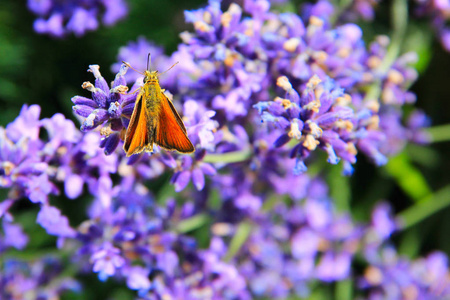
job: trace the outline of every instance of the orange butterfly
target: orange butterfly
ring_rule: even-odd
[[[124,144],[123,148],[127,156],[140,153],[141,151],[153,152],[153,143],[167,150],[176,150],[182,153],[191,153],[195,150],[193,144],[188,138],[185,126],[171,101],[165,95],[159,84],[159,76],[158,71],[150,71],[146,70],[144,73],[144,86],[140,88],[139,94],[136,99],[135,105],[125,136]],[[128,63],[122,62],[129,67],[134,70]]]

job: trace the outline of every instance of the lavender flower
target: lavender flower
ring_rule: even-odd
[[[272,7],[267,0],[246,0],[243,6],[211,0],[205,8],[185,12],[186,20],[194,29],[181,35],[183,41],[172,56],[165,56],[162,49],[141,37],[120,50],[119,60],[130,61],[135,68],[144,70],[149,51],[157,68],[163,70],[179,60],[177,69],[161,77],[163,87],[170,89],[183,111],[183,119],[196,151],[192,156],[156,150],[151,156],[142,154],[127,158],[117,149],[128,125],[141,80],[136,73],[127,75],[127,65],[115,64],[112,68],[118,73],[110,86],[101,75],[97,65],[89,66],[96,82],[83,84],[93,97],[73,96],[74,112],[83,118],[80,131],[60,113],[40,121],[38,106],[24,106],[18,118],[0,131],[0,186],[7,190],[7,199],[0,202],[0,256],[5,257],[0,284],[0,298],[58,298],[67,290],[77,291],[80,287],[70,276],[96,273],[101,281],[112,280],[135,292],[138,299],[268,299],[309,298],[320,287],[345,280],[356,280],[353,296],[367,299],[446,298],[450,296],[447,257],[439,252],[411,260],[401,257],[389,242],[389,238],[400,229],[387,202],[376,205],[368,222],[356,223],[348,211],[338,210],[321,176],[328,173],[319,162],[306,173],[306,164],[321,158],[318,148],[324,150],[331,165],[343,161],[344,172],[350,173],[359,151],[379,165],[385,164],[390,156],[401,151],[408,142],[427,142],[423,129],[429,122],[423,113],[414,111],[405,118],[404,107],[414,105],[415,95],[408,90],[419,74],[410,66],[417,58],[410,53],[391,59],[388,37],[380,36],[366,47],[361,28],[354,24],[342,22],[356,10],[368,18],[373,14],[372,7],[377,1],[356,1],[350,4],[349,15],[336,16],[341,10],[325,0],[306,6],[301,17],[292,12],[278,13],[277,8],[289,9],[290,5]],[[114,23],[123,13],[122,2],[74,4],[69,14],[65,5],[55,6],[53,1],[29,1],[30,8],[49,19],[38,22],[44,31],[63,36],[68,30],[80,34],[97,27],[98,7],[105,7],[104,23]],[[29,208],[18,205],[22,198],[29,199],[33,208],[38,207],[36,222],[50,235],[56,236],[58,252],[67,264],[63,265],[59,259],[40,257],[26,263],[12,259],[18,250],[27,251],[29,227],[21,225],[16,213]],[[89,201],[87,210],[77,213],[77,221],[63,214],[64,198]],[[126,76],[135,84],[128,92]],[[169,181],[168,170],[174,171]]]
[[[80,292],[82,286],[77,281],[63,274],[63,262],[54,257],[47,256],[30,262],[9,258],[5,258],[2,262],[1,268],[2,280],[0,280],[0,296],[4,299],[8,299],[29,297],[35,299],[46,299],[59,297],[69,291],[76,292]]]
[[[259,110],[263,122],[271,123],[286,132],[275,141],[275,146],[279,147],[287,143],[292,139],[298,140],[298,144],[292,149],[291,156],[298,158],[294,173],[301,173],[305,171],[306,167],[303,162],[309,155],[313,151],[318,147],[328,152],[328,163],[338,164],[340,157],[353,164],[356,160],[356,151],[355,146],[348,137],[353,129],[353,122],[355,118],[353,110],[348,106],[350,97],[346,94],[329,79],[322,81],[315,75],[308,82],[306,87],[301,96],[294,90],[287,77],[279,77],[278,83],[286,92],[286,98],[277,98],[271,102],[261,102],[253,106]]]
[[[100,247],[91,257],[91,261],[93,262],[93,271],[99,273],[99,277],[102,281],[106,280],[109,276],[113,276],[116,272],[116,269],[120,268],[124,265],[125,261],[119,254],[120,250],[114,247],[110,243],[106,243]]]
[[[6,251],[4,250],[10,247],[13,247],[19,250],[24,249],[27,244],[29,240],[28,236],[24,233],[22,228],[19,224],[15,224],[3,218],[2,228],[3,227],[4,236],[0,236],[0,253]]]
[[[124,76],[128,68],[125,64],[121,68],[112,84],[110,90],[105,79],[101,76],[98,65],[91,65],[89,71],[93,73],[96,79],[95,86],[88,82],[83,83],[83,87],[93,93],[91,99],[80,96],[76,96],[71,99],[74,104],[73,109],[75,113],[85,118],[81,127],[82,132],[92,130],[97,127],[104,124],[100,133],[105,137],[102,141],[101,147],[105,149],[105,154],[111,154],[116,148],[120,139],[120,131],[127,126],[133,110],[136,94],[125,94],[128,90]]]
[[[59,194],[56,182],[64,182],[66,194],[71,198],[75,198],[80,195],[85,181],[94,186],[97,181],[93,172],[106,176],[112,171],[115,171],[116,166],[111,170],[111,164],[107,160],[99,161],[98,156],[98,143],[94,146],[96,150],[89,150],[97,158],[90,160],[90,154],[83,151],[88,135],[82,137],[80,132],[76,130],[72,121],[66,119],[60,114],[56,114],[52,118],[39,120],[40,107],[36,105],[30,107],[24,106],[15,121],[8,125],[6,129],[0,127],[0,159],[2,168],[1,181],[2,188],[9,188],[9,200],[5,201],[5,206],[2,215],[9,216],[8,209],[22,197],[26,197],[32,202],[41,204],[41,209],[37,217],[37,222],[46,229],[48,233],[62,238],[75,237],[75,230],[70,227],[67,217],[63,216],[57,208],[49,205],[49,196]],[[40,129],[47,129],[47,140],[40,139],[39,135]],[[22,244],[20,235],[17,235],[17,246]],[[80,161],[81,157],[87,161]]]
[[[48,163],[44,162],[39,154],[39,150],[43,147],[43,143],[39,139],[39,131],[40,127],[39,120],[40,108],[36,105],[29,107],[25,105],[22,109],[20,115],[5,129],[0,127],[0,158],[2,170],[1,175],[1,188],[11,188],[11,197],[14,201],[24,195],[29,196],[31,201],[36,202],[46,202],[48,193],[56,192],[45,173],[48,167]]]
[[[266,11],[262,10],[260,14],[254,14],[255,20],[243,19],[242,14],[242,8],[233,2],[225,13],[220,8],[220,1],[210,1],[206,8],[194,11],[187,11],[185,15],[186,21],[193,24],[195,32],[191,33],[185,32],[181,34],[184,44],[180,45],[178,51],[173,54],[173,60],[180,60],[180,73],[185,75],[175,81],[176,86],[174,90],[185,91],[188,97],[197,101],[205,102],[211,108],[224,112],[226,119],[231,120],[236,117],[245,116],[251,104],[251,98],[262,91],[263,83],[267,69],[267,65],[258,49],[259,42],[258,32],[265,17]]]
[[[439,252],[431,253],[428,257],[412,261],[397,256],[395,249],[387,248],[382,250],[378,259],[369,266],[366,269],[360,283],[361,287],[368,292],[368,299],[391,298],[400,298],[405,297],[421,299],[444,299],[450,296],[450,292],[448,285],[448,259],[446,255]]]
[[[142,71],[147,70],[147,65],[146,65],[149,53],[151,56],[151,65],[149,66],[153,70],[158,70],[162,72],[168,69],[172,65],[168,57],[164,55],[164,49],[156,45],[152,42],[147,41],[144,37],[139,37],[136,42],[131,42],[126,46],[120,47],[117,59],[118,63],[112,65],[111,68],[113,72],[119,72],[122,65],[122,61],[125,61],[137,70]],[[128,72],[125,76],[128,80],[128,82],[134,82],[139,79],[142,80],[143,76],[136,72]],[[165,82],[167,75],[170,76],[170,73],[160,78],[162,85],[166,87]]]
[[[103,12],[101,16],[104,24],[110,26],[114,24],[119,20],[125,17],[127,13],[127,6],[124,0],[102,1],[97,0],[87,1],[74,1],[61,3],[53,0],[46,0],[42,1],[36,0],[28,0],[28,8],[39,17],[34,21],[34,29],[37,33],[50,35],[57,38],[65,37],[68,33],[72,32],[78,37],[82,36],[88,31],[96,30],[99,25],[98,17],[100,16],[100,11]]]

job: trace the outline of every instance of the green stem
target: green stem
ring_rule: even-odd
[[[224,262],[229,262],[237,253],[248,238],[250,234],[252,228],[250,223],[244,221],[240,223],[237,229],[235,234],[232,239],[230,243],[228,251],[224,258]]]
[[[447,125],[441,125],[432,127],[427,129],[427,131],[431,136],[432,142],[441,142],[450,141],[450,124],[445,124]]]
[[[210,220],[209,216],[205,214],[199,214],[190,218],[183,220],[178,223],[176,227],[176,231],[179,233],[186,233],[192,231],[201,227],[209,222]]]
[[[403,230],[408,228],[419,223],[442,209],[443,209],[450,205],[450,184],[435,193],[426,197],[413,206],[409,208],[404,210],[398,214],[396,218],[400,225],[400,229]]]
[[[204,162],[213,163],[232,163],[241,162],[245,161],[250,158],[251,154],[251,152],[249,148],[245,148],[245,149],[238,151],[224,153],[218,154],[206,154],[203,160]]]
[[[393,31],[390,39],[391,41],[386,54],[382,62],[378,68],[375,73],[380,74],[385,74],[391,67],[399,55],[404,38],[406,34],[408,21],[408,4],[407,0],[394,0],[392,4],[392,12],[391,16]],[[381,85],[378,79],[369,88],[365,96],[364,100],[370,100],[379,99],[381,92]]]
[[[404,38],[406,34],[408,21],[408,0],[394,0],[392,4],[392,12],[391,16],[393,31],[391,38],[391,43],[389,47],[388,51],[380,67],[381,70],[385,72],[388,70],[399,55],[400,53],[402,43],[403,45]]]
[[[419,202],[424,200],[427,196],[432,194],[432,190],[429,186],[427,181],[425,177],[410,161],[408,156],[404,151],[396,156],[392,157],[384,168],[388,173],[388,174],[394,178],[396,182],[403,191],[408,195],[409,195],[414,202]]]
[[[338,300],[344,300],[349,299],[347,300],[353,299],[352,296],[352,292],[353,284],[352,280],[348,279],[347,279],[345,280],[344,280],[336,282],[336,286],[335,293],[336,297],[334,297]]]
[[[352,0],[338,0],[340,1],[335,1],[337,5],[336,4],[337,8],[336,13],[332,16],[330,21],[332,25],[333,24],[337,24],[336,23],[341,15],[348,10],[353,2]]]

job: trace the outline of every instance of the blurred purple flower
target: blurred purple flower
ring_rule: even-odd
[[[193,158],[188,156],[183,156],[180,160],[180,164],[175,170],[175,172],[171,180],[175,187],[175,191],[178,192],[184,189],[189,183],[191,179],[196,189],[200,191],[204,188],[205,182],[205,175],[212,176],[216,175],[216,170],[211,164],[201,161],[201,157],[200,159]],[[197,151],[196,156],[199,155]]]
[[[122,60],[128,63],[135,69],[142,72],[147,69],[147,64],[148,54],[152,55],[149,67],[153,70],[157,70],[162,72],[168,69],[172,65],[168,57],[164,55],[164,50],[162,47],[158,46],[152,42],[147,41],[145,37],[139,37],[136,42],[129,42],[127,46],[120,47],[117,59],[118,62],[111,66],[111,71],[118,73],[122,65]],[[143,77],[140,73],[134,72],[128,72],[125,76],[128,82],[134,82],[140,79],[142,81]],[[166,76],[160,78],[162,87],[164,83]]]
[[[391,207],[386,203],[381,203],[376,206],[372,213],[372,226],[375,232],[382,241],[387,239],[398,227],[391,214]]]
[[[108,242],[106,242],[101,246],[94,252],[90,258],[93,264],[93,271],[99,274],[99,280],[105,281],[108,277],[113,276],[116,272],[116,270],[122,268],[125,262],[124,258],[120,254],[119,256],[120,250],[113,246]]]
[[[47,34],[54,37],[61,38],[67,36],[68,33],[73,32],[78,37],[82,36],[88,31],[96,30],[99,25],[98,19],[100,12],[103,14],[102,19],[105,25],[110,26],[114,24],[119,20],[125,17],[127,13],[127,6],[124,0],[115,0],[105,1],[101,0],[87,1],[82,1],[78,0],[69,2],[63,2],[52,0],[28,0],[28,8],[39,17],[34,21],[34,27],[35,31],[41,34]]]
[[[55,257],[44,256],[44,257],[26,261],[5,257],[0,266],[0,272],[2,275],[2,280],[0,280],[0,288],[2,299],[13,299],[17,298],[22,299],[28,297],[32,299],[54,299],[62,296],[69,291],[77,293],[81,291],[81,285],[73,278],[69,277],[64,273],[63,262]]]
[[[397,256],[395,249],[390,248],[386,248],[381,250],[380,256],[377,260],[372,262],[366,269],[360,283],[361,288],[368,294],[368,299],[378,299],[381,297],[388,299],[406,298],[425,299],[447,299],[450,295],[450,288],[448,282],[448,257],[442,253],[438,252],[431,253],[428,257],[419,259],[415,261],[410,261],[405,258]]]
[[[39,212],[36,220],[45,230],[46,228],[47,233],[61,237],[75,237],[76,231],[72,228],[71,228],[68,220],[66,216],[61,215],[60,210],[54,207],[47,205],[42,205],[40,212]]]
[[[29,239],[27,235],[23,231],[22,227],[20,225],[11,223],[4,219],[2,223],[4,235],[3,238],[0,234],[0,253],[5,250],[1,248],[13,247],[19,250],[23,250],[28,243]]]
[[[127,278],[127,285],[130,289],[137,290],[149,290],[151,286],[151,283],[148,277],[150,272],[149,270],[143,267],[138,266],[134,266],[132,267],[126,268],[122,271]]]

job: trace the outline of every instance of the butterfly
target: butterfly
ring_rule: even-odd
[[[147,64],[147,70],[143,73],[144,77],[144,84],[139,90],[136,100],[135,105],[125,136],[123,148],[127,156],[140,153],[143,151],[149,152],[153,152],[153,143],[167,150],[175,150],[182,153],[191,153],[196,150],[187,135],[186,128],[181,118],[172,103],[163,92],[159,84],[159,78],[160,74],[156,71],[149,71],[148,64],[150,57],[149,53]],[[134,70],[128,63],[122,62],[129,67]],[[166,71],[167,73],[173,66]]]

